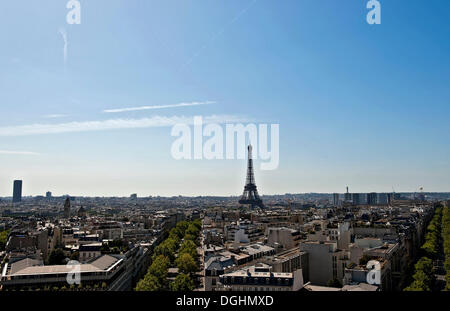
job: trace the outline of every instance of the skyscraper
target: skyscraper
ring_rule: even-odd
[[[371,193],[367,194],[367,203],[370,205],[377,205],[378,203],[377,197],[377,193]]]
[[[346,202],[350,202],[352,201],[352,197],[350,193],[349,192],[349,188],[347,185],[346,190],[346,192],[344,196],[344,201]]]
[[[380,205],[387,205],[389,202],[389,194],[385,193],[379,193],[377,199],[377,203]]]
[[[339,204],[339,193],[334,193],[333,196],[333,204],[334,206],[338,206]]]
[[[52,196],[52,192],[48,191],[46,193],[46,198],[51,198]]]
[[[71,198],[67,197],[64,204],[64,218],[66,218],[66,219],[70,218],[70,199]]]
[[[22,180],[14,180],[13,187],[13,203],[16,203],[21,202],[22,196]]]
[[[352,199],[353,205],[366,205],[367,203],[367,194],[363,193],[353,193],[352,195]]]

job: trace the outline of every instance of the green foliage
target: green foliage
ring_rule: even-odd
[[[107,243],[103,243],[103,244],[100,250],[103,254],[116,254],[125,253],[129,250],[129,246],[127,242],[121,239],[115,239],[117,240],[110,241]]]
[[[174,227],[176,228],[171,229],[169,233],[169,239],[172,239],[178,242],[176,243],[180,243],[179,242],[183,236],[181,232],[178,228]]]
[[[364,255],[360,258],[359,263],[361,265],[366,265],[371,259],[371,257],[367,255]]]
[[[177,267],[182,273],[189,274],[193,273],[197,271],[197,265],[195,261],[192,257],[192,256],[187,253],[183,253],[176,259],[175,263]]]
[[[189,275],[199,270],[197,248],[196,244],[201,231],[201,221],[197,220],[191,222],[183,221],[179,222],[175,227],[170,230],[167,238],[153,250],[153,261],[143,279],[139,281],[135,289],[141,291],[156,291],[169,289],[179,291],[184,291],[193,290],[195,286],[194,282]],[[168,286],[167,282],[168,270],[174,264],[181,272],[173,282]]]
[[[188,291],[192,291],[195,287],[193,280],[186,274],[179,274],[175,279],[170,285],[170,289],[173,291],[181,291],[185,292]]]
[[[188,228],[189,224],[187,221],[182,221],[177,223],[176,227],[180,232],[180,238],[184,236],[185,234],[186,229]]]
[[[444,251],[445,259],[444,263],[444,267],[446,271],[446,285],[445,290],[448,291],[450,290],[450,207],[448,206],[447,206],[443,208],[442,223],[442,234]]]
[[[64,260],[66,257],[64,254],[63,250],[58,248],[59,249],[56,249],[52,250],[48,257],[48,264],[51,265],[59,265],[64,264]]]
[[[192,223],[190,224],[189,225],[187,229],[186,228],[185,236],[187,235],[191,235],[195,237],[199,236],[200,230],[197,226]]]
[[[168,238],[163,242],[155,248],[153,257],[154,259],[158,256],[162,255],[169,258],[170,262],[174,262],[173,261],[175,257],[175,254],[179,244],[178,241],[172,238]]]
[[[198,255],[197,252],[197,247],[195,243],[192,240],[188,239],[187,238],[182,244],[179,250],[179,255],[181,255],[185,253],[189,254],[194,260],[197,260]]]
[[[415,266],[415,273],[413,276],[414,281],[410,286],[405,289],[405,291],[431,291],[434,282],[433,267],[432,260],[426,257],[422,257]]]
[[[421,248],[421,249],[425,256],[433,259],[437,259],[439,248],[439,239],[441,235],[442,210],[443,208],[436,208],[435,213],[430,223],[427,228],[427,232],[425,238],[425,242]]]
[[[159,284],[158,280],[154,275],[150,274],[146,274],[146,276],[141,280],[138,283],[135,290],[138,291],[157,291],[161,289],[161,285]]]
[[[113,254],[120,254],[121,252],[120,248],[116,246],[111,248],[110,249],[110,253]]]
[[[435,278],[433,268],[433,259],[438,259],[439,247],[439,240],[442,234],[445,241],[445,216],[447,208],[437,207],[435,213],[427,228],[427,232],[425,236],[425,242],[422,246],[421,249],[424,255],[415,265],[415,272],[413,276],[414,281],[409,286],[404,289],[406,291],[432,291],[435,282]]]
[[[0,251],[4,251],[6,246],[8,234],[9,234],[10,230],[5,230],[0,232]]]
[[[148,274],[155,276],[158,281],[159,284],[164,284],[166,281],[168,273],[168,269],[170,266],[170,262],[168,258],[163,255],[159,255],[159,256],[155,258],[155,259],[151,265],[148,270]]]
[[[202,223],[201,219],[197,219],[193,221],[192,223],[200,232],[202,228]]]
[[[73,260],[79,260],[79,253],[80,252],[76,251],[70,255],[70,259]]]

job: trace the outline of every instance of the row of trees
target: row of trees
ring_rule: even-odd
[[[162,290],[183,291],[191,291],[196,287],[192,277],[198,271],[199,267],[197,250],[198,240],[201,230],[201,220],[196,220],[191,222],[183,221],[178,223],[175,227],[170,230],[168,238],[155,248],[151,264],[145,277],[139,281],[136,287],[136,291],[158,291]],[[171,267],[177,267],[180,273],[177,276],[174,281],[169,283],[167,279],[168,275],[168,269]]]
[[[439,251],[439,242],[441,237],[442,215],[442,207],[437,207],[434,216],[427,228],[427,232],[425,238],[425,242],[421,248],[425,256],[434,260],[438,259]]]
[[[76,284],[68,285],[62,285],[56,286],[58,285],[50,286],[52,285],[47,285],[40,287],[30,286],[32,287],[20,287],[20,289],[6,289],[4,290],[17,291],[90,291],[94,290],[95,291],[106,290],[107,286],[108,285],[104,282],[98,283],[100,282],[94,282],[96,283],[75,285]]]
[[[5,231],[0,231],[0,251],[6,250],[5,249],[7,241],[8,233],[9,235],[9,230],[3,230]]]
[[[446,271],[446,285],[445,290],[448,291],[450,290],[450,206],[446,206],[443,210],[442,223],[442,233],[444,250],[445,258],[444,267]]]
[[[433,265],[433,259],[437,259],[439,254],[439,245],[441,237],[442,218],[443,210],[441,206],[436,209],[433,217],[427,228],[427,232],[425,237],[425,241],[421,248],[421,251],[423,255],[415,265],[414,268],[413,282],[403,290],[407,291],[430,291],[434,288],[435,279]]]

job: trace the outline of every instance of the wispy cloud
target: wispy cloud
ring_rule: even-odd
[[[16,151],[4,150],[0,150],[0,155],[39,155],[39,153],[27,151]]]
[[[61,35],[63,39],[64,43],[63,51],[64,59],[64,64],[68,63],[67,62],[67,54],[68,44],[67,33],[65,29],[64,28],[60,28],[58,31]]]
[[[103,112],[108,113],[112,113],[127,112],[132,111],[149,110],[160,109],[171,108],[184,107],[193,106],[206,105],[215,104],[215,102],[213,101],[207,101],[203,102],[188,102],[176,104],[166,105],[143,106],[114,109],[111,109],[103,110]]]
[[[178,124],[193,124],[193,117],[177,116],[173,116],[169,117],[165,116],[155,116],[150,118],[132,119],[114,119],[95,121],[72,122],[55,124],[37,124],[14,126],[0,127],[0,137],[37,135],[42,134],[52,134],[76,132],[101,131],[109,130],[124,129],[149,128],[154,127],[169,127]],[[228,115],[213,115],[209,116],[204,116],[202,121],[206,124],[211,123],[238,123],[249,122],[249,119],[243,117]]]
[[[48,114],[50,115],[45,115],[44,118],[51,118],[49,119],[56,118],[61,118],[66,117],[69,115],[61,114]]]

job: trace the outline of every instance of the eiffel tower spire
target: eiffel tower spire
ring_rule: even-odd
[[[239,201],[240,204],[249,204],[253,209],[256,205],[261,208],[264,208],[263,202],[259,196],[255,182],[254,174],[253,170],[252,149],[251,143],[248,147],[248,164],[247,171],[246,184],[244,188],[244,192]]]

